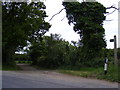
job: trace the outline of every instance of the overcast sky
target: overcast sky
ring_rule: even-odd
[[[64,9],[60,14],[57,15],[49,22],[52,26],[49,31],[49,32],[46,33],[46,35],[50,35],[50,33],[54,33],[61,34],[61,37],[67,41],[71,42],[71,40],[76,41],[78,41],[79,37],[79,35],[78,34],[74,32],[73,27],[73,25],[70,26],[68,23],[68,21],[66,17],[66,13]],[[111,21],[104,21],[104,25],[103,26],[105,29],[105,35],[106,35],[105,37],[107,41],[107,48],[113,48],[114,46],[113,42],[109,42],[109,40],[113,38],[115,34],[118,38],[118,11],[115,11],[115,12],[111,14],[106,17],[106,20],[113,20]],[[65,8],[62,5],[62,0],[45,0],[44,3],[46,6],[46,12],[48,16],[46,19],[46,21],[50,21],[49,20],[53,15],[57,13],[63,8]],[[97,1],[104,5],[105,7],[109,7],[113,5],[116,7],[118,7],[118,4],[119,0],[95,0]],[[110,12],[111,12],[115,9],[109,9],[111,10],[107,10]],[[81,1],[83,0],[78,0]]]

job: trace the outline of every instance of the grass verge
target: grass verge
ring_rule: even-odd
[[[12,66],[2,65],[2,66],[1,70],[10,71],[22,70],[20,67],[15,65],[16,66]]]
[[[118,68],[113,65],[109,65],[108,68],[108,72],[105,76],[104,72],[104,68],[102,67],[97,68],[93,68],[87,67],[89,68],[85,67],[87,68],[80,68],[79,70],[69,69],[63,68],[65,69],[61,68],[63,69],[58,69],[58,72],[71,75],[79,76],[87,78],[94,78],[98,79],[105,80],[113,82],[120,82],[119,78],[120,79],[119,77],[118,79],[119,74],[118,76]]]

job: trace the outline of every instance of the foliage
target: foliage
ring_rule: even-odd
[[[23,46],[27,45],[27,41],[34,42],[32,41],[36,41],[41,38],[41,36],[45,34],[45,32],[47,32],[50,27],[49,23],[45,22],[45,17],[47,17],[47,16],[44,10],[46,8],[44,4],[41,2],[29,2],[31,3],[23,2],[2,2],[2,34],[3,38],[2,43],[3,54],[2,54],[3,59],[3,63],[6,64],[12,65],[14,61],[14,55],[16,50],[20,51],[19,50],[19,49],[25,47]]]
[[[77,69],[73,68],[69,68],[63,67],[65,68],[60,68],[59,67],[58,72],[71,75],[84,77],[89,78],[93,78],[105,80],[113,82],[120,82],[120,78],[118,78],[119,74],[118,76],[118,71],[117,66],[116,68],[113,64],[109,64],[108,67],[108,71],[107,75],[104,75],[104,68],[102,67],[95,68],[93,67],[83,67],[78,69],[77,67]]]
[[[120,61],[120,48],[118,48],[117,55],[117,56]]]
[[[102,25],[103,25],[103,21],[105,20],[105,16],[104,15],[106,12],[106,8],[101,4],[97,2],[84,2],[80,3],[76,1],[77,2],[63,2],[63,6],[64,6],[66,10],[66,15],[67,13],[66,17],[68,18],[68,23],[71,24],[71,23],[74,24],[74,31],[78,33],[79,34],[81,39],[81,43],[83,43],[83,46],[81,50],[81,61],[88,62],[92,62],[89,60],[92,60],[100,55],[103,47],[104,48],[106,47],[106,43],[104,37],[104,31],[105,31]]]
[[[15,66],[14,64],[14,66],[8,65],[2,65],[2,70],[9,71],[22,70],[19,66]]]
[[[28,58],[27,54],[15,54],[14,59],[17,61],[27,61],[28,59]]]
[[[30,48],[30,51],[28,53],[30,62],[31,60],[33,65],[37,65],[38,63],[39,56],[40,57],[45,55],[47,50],[46,51],[45,44],[45,43],[41,41],[40,42],[34,43],[33,42]]]
[[[49,36],[45,36],[43,37],[43,41],[38,44],[38,43],[33,44],[30,48],[29,54],[30,60],[34,61],[33,62],[33,65],[39,65],[40,67],[44,67],[55,68],[61,65],[67,64],[69,62],[66,60],[69,60],[67,54],[68,56],[68,50],[69,46],[68,48],[69,43],[65,41],[62,40],[58,34],[51,34],[50,38]]]
[[[120,48],[118,48],[117,56],[118,58],[118,77],[120,83]]]
[[[104,56],[102,55],[104,50],[101,52],[100,56],[91,61],[82,61],[81,56],[82,58],[81,54],[82,55],[81,51],[81,47],[77,46],[78,45],[73,45],[66,41],[61,38],[59,34],[51,34],[51,36],[44,36],[42,41],[38,43],[38,42],[31,45],[30,50],[28,53],[29,57],[29,60],[31,60],[33,65],[36,65],[40,67],[51,68],[58,68],[64,66],[68,67],[72,67],[79,68],[87,66],[92,67],[99,67],[104,65]]]
[[[14,61],[17,63],[22,63],[31,64],[33,62],[31,61]]]

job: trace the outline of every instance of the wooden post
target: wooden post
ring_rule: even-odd
[[[117,65],[118,64],[117,55],[117,46],[116,35],[114,35],[114,64]]]

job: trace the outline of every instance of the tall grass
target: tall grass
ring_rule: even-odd
[[[111,63],[108,65],[108,70],[106,76],[104,73],[104,67],[92,68],[94,67],[85,67],[77,69],[72,68],[74,69],[72,69],[67,67],[68,68],[63,68],[63,67],[58,69],[59,72],[62,73],[72,75],[84,77],[89,78],[93,78],[105,80],[115,82],[120,82],[120,79],[118,77],[118,67]]]
[[[15,66],[2,65],[2,70],[8,71],[21,70],[22,70],[20,67],[15,65]]]

